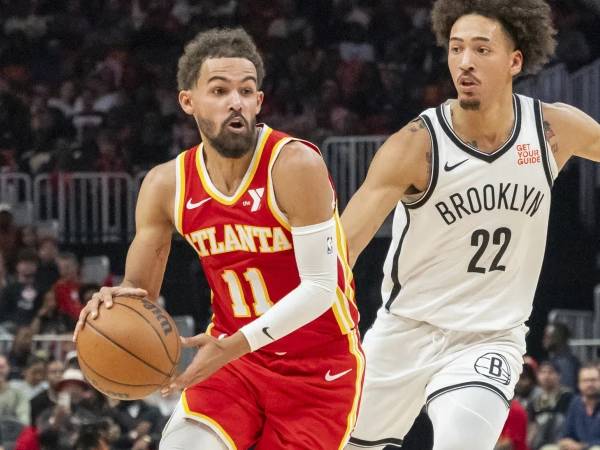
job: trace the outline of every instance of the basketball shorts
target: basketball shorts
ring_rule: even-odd
[[[526,327],[519,327],[508,331],[485,333],[472,333],[444,330],[429,324],[380,312],[372,328],[366,333],[363,344],[366,360],[365,382],[358,420],[350,441],[355,447],[368,448],[379,448],[383,445],[395,445],[399,447],[423,406],[447,392],[467,388],[485,389],[495,393],[503,399],[507,406],[514,395],[514,388],[522,369]]]
[[[300,355],[252,353],[225,366],[208,379],[185,390],[181,398],[186,418],[195,420],[209,426],[225,443],[230,450],[235,449],[245,450],[253,446],[257,450],[319,450],[343,449],[355,424],[364,374],[364,358],[360,349],[358,335],[353,333]]]

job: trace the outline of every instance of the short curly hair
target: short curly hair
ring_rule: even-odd
[[[523,64],[522,73],[527,74],[534,74],[538,72],[554,53],[556,45],[555,37],[556,31],[552,23],[550,6],[543,0],[437,0],[434,5],[431,14],[433,30],[436,36],[438,44],[447,48],[451,29],[454,24],[460,17],[470,14],[476,14],[493,19],[498,20],[515,44],[515,47],[523,53]]]
[[[257,72],[257,86],[260,88],[265,75],[264,63],[251,36],[242,28],[216,28],[201,32],[186,44],[183,55],[179,58],[177,74],[178,90],[192,89],[198,79],[201,66],[206,59],[213,58],[245,58],[253,63]]]

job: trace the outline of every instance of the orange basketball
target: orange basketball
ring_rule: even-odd
[[[97,319],[92,319],[88,316],[84,327],[79,334],[76,343],[78,360],[83,373],[90,384],[107,396],[122,400],[131,400],[143,398],[166,384],[175,372],[181,352],[179,333],[173,320],[166,311],[157,304],[145,299],[125,297],[116,297],[110,311],[101,306]]]

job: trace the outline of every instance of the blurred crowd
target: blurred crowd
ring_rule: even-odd
[[[447,74],[444,50],[437,47],[428,22],[432,0],[18,0],[0,0],[0,167],[3,171],[48,172],[57,170],[138,171],[168,159],[199,140],[194,123],[183,115],[177,103],[175,80],[176,62],[185,42],[202,30],[216,26],[243,26],[254,36],[265,60],[268,74],[263,87],[266,97],[260,120],[319,143],[328,136],[355,134],[387,134],[399,128],[424,108],[438,104],[454,92]],[[558,59],[574,70],[600,55],[597,18],[584,1],[551,0],[559,33]]]
[[[587,449],[600,450],[600,440],[600,361],[580,362],[571,351],[568,343],[570,336],[569,330],[563,323],[550,323],[546,328],[543,340],[543,345],[547,353],[547,358],[538,363],[535,359],[526,356],[524,365],[515,389],[515,396],[511,403],[508,418],[495,450],[582,450]]]
[[[70,336],[82,306],[99,287],[81,282],[79,260],[73,253],[64,251],[52,234],[31,226],[17,227],[7,206],[0,204],[0,450],[89,450],[126,449],[145,450],[156,449],[161,430],[179,396],[163,399],[157,394],[145,400],[125,403],[105,397],[88,385],[79,369],[75,351]],[[34,341],[34,336],[46,336],[47,340]],[[113,281],[110,275],[103,284],[111,285]]]

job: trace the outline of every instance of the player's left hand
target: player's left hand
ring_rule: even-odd
[[[205,380],[229,362],[242,356],[250,351],[250,347],[246,339],[242,333],[238,331],[233,335],[220,340],[206,334],[200,334],[189,338],[181,337],[182,347],[197,347],[198,351],[190,364],[184,372],[171,381],[169,385],[162,388],[160,393],[166,397],[174,391],[183,389],[191,385]]]

